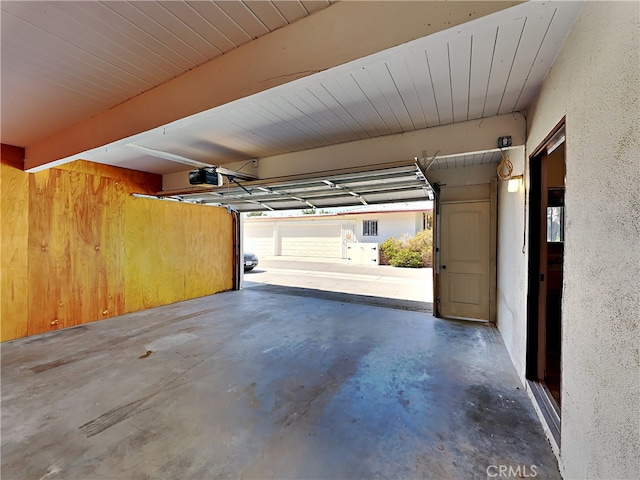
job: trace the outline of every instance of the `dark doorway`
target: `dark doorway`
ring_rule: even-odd
[[[532,384],[534,393],[549,418],[551,426],[559,442],[561,404],[561,360],[562,304],[564,242],[565,136],[564,124],[560,124],[532,156],[530,161],[529,256],[528,333],[527,377]]]

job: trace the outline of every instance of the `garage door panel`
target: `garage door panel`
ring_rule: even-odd
[[[282,238],[282,256],[303,256],[320,257],[341,258],[342,254],[342,245],[340,239],[321,238],[313,237],[294,237],[290,238]]]
[[[273,238],[245,238],[244,247],[244,251],[253,253],[259,257],[271,256],[274,255],[274,245]]]
[[[341,229],[340,225],[298,225],[294,226],[280,227],[281,255],[286,256],[304,256],[317,257],[342,258],[342,250]]]
[[[244,251],[253,253],[259,257],[270,256],[275,254],[274,244],[273,225],[251,225],[245,224],[244,239],[244,243],[243,247]]]

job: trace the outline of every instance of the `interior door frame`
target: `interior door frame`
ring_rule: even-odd
[[[564,116],[529,156],[529,180],[527,216],[529,221],[528,244],[529,261],[528,266],[527,321],[527,345],[525,374],[527,379],[537,381],[539,377],[539,350],[538,346],[541,339],[541,333],[539,325],[540,307],[540,274],[541,248],[540,248],[542,228],[541,222],[540,207],[542,203],[543,166],[540,160],[542,156],[546,154],[546,150],[552,138],[564,129],[566,125],[566,119]],[[546,205],[546,196],[544,201]]]
[[[540,368],[546,368],[546,358],[540,363],[541,355],[539,347],[540,342],[546,339],[546,323],[541,329],[540,320],[540,314],[541,302],[540,298],[541,286],[540,276],[541,264],[542,222],[541,205],[547,203],[547,191],[543,191],[543,178],[545,173],[542,158],[547,155],[547,149],[550,145],[553,138],[564,130],[566,136],[566,116],[559,122],[529,156],[529,181],[527,215],[529,223],[529,228],[527,240],[529,261],[528,266],[527,313],[527,329],[525,375],[528,387],[540,409],[543,418],[557,447],[560,448],[561,430],[561,422],[560,411],[557,404],[545,384],[540,378]],[[562,379],[559,386],[562,388]]]
[[[441,319],[440,298],[440,223],[441,219],[440,210],[440,185],[437,183],[433,183],[434,200],[433,201],[432,242],[433,242],[432,255],[433,305],[432,311],[434,316]]]

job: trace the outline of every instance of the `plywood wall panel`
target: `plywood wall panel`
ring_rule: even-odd
[[[106,318],[123,314],[125,310],[125,280],[124,276],[125,248],[123,233],[125,229],[124,218],[124,206],[129,194],[124,183],[101,177],[93,177],[94,197],[99,191],[100,195],[98,199],[102,208],[98,233],[99,244],[94,249],[94,253],[98,261],[96,293],[100,318]]]
[[[187,254],[185,258],[185,271],[190,272],[185,278],[185,294],[187,298],[194,298],[215,293],[233,288],[233,217],[223,208],[211,208],[192,205],[189,209],[184,232],[187,243]]]
[[[207,295],[211,287],[215,282],[216,262],[224,259],[219,257],[215,247],[216,243],[215,239],[210,237],[212,228],[207,219],[208,214],[215,214],[215,211],[204,211],[189,209],[185,216],[185,229],[184,233],[187,246],[187,254],[184,258],[185,269],[191,273],[185,277],[185,294],[190,298]],[[208,240],[203,241],[202,236]]]
[[[4,145],[0,186],[2,190],[2,341],[46,332],[214,293],[232,288],[233,220],[227,209],[133,197],[131,193],[154,193],[160,189],[160,176],[80,161],[29,175],[21,170],[22,159],[4,160]]]
[[[82,160],[78,160],[61,165],[56,168],[58,169],[90,174],[95,176],[111,178],[115,179],[122,183],[128,192],[146,194],[154,194],[158,192],[162,189],[162,175],[155,174],[101,164]]]
[[[233,231],[233,220],[224,208],[220,208],[139,198],[129,198],[126,206],[125,259],[126,311],[130,312],[211,294],[232,289],[233,261],[232,257]]]
[[[124,258],[124,245],[119,236],[123,230],[122,207],[126,194],[124,186],[112,179],[75,172],[53,169],[31,175],[30,201],[31,221],[29,232],[29,285],[33,293],[30,304],[28,335],[71,326],[121,314],[124,309],[122,270],[122,262]]]
[[[200,238],[200,242],[204,241],[208,247],[210,252],[215,253],[213,257],[213,264],[207,274],[211,274],[216,285],[222,285],[219,289],[209,293],[214,293],[218,291],[233,289],[234,283],[234,239],[235,229],[233,216],[223,208],[216,208],[215,211],[210,213],[210,217],[205,219],[208,223],[206,226],[209,234],[206,238]]]
[[[129,198],[126,203],[125,219],[126,223],[125,236],[125,309],[130,312],[175,302],[184,298],[184,282],[183,263],[185,244],[182,234],[183,226],[179,224],[171,224],[168,209],[174,205],[168,202],[142,198]]]
[[[124,281],[123,277],[124,247],[121,236],[124,230],[123,207],[127,194],[123,184],[110,178],[81,174],[75,174],[69,177],[73,180],[76,175],[80,181],[84,175],[84,183],[74,192],[77,196],[76,207],[73,211],[72,230],[76,232],[74,253],[71,258],[72,290],[75,295],[82,300],[82,304],[72,312],[71,323],[78,324],[122,314],[124,310]]]
[[[2,153],[0,159],[0,250],[1,259],[0,298],[0,341],[5,341],[26,336],[27,332],[29,292],[28,283],[28,216],[29,175],[20,169],[24,155],[24,149],[2,145]]]
[[[66,197],[58,199],[58,213],[54,209],[57,185],[56,178],[61,171],[47,170],[30,176],[29,211],[30,215],[29,238],[29,288],[32,293],[29,304],[29,321],[27,334],[31,335],[48,331],[64,326],[64,311],[68,303],[61,279],[69,279],[69,256],[62,241],[54,242],[55,237],[63,239],[66,228],[66,221],[64,207]],[[61,223],[58,217],[63,218]]]

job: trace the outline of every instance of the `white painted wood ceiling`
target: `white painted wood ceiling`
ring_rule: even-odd
[[[2,96],[2,143],[25,145],[108,109],[250,41],[296,21],[330,5],[331,0],[189,1],[1,1],[2,44],[1,49]]]
[[[189,169],[183,165],[147,155],[125,145],[131,143],[213,164],[222,164],[448,124],[524,110],[535,98],[548,71],[582,6],[581,2],[536,2],[522,4],[456,27],[207,111],[100,149],[84,152],[80,157],[99,162],[158,173],[169,173]],[[166,71],[169,77],[178,73],[180,68],[188,68],[187,51],[192,62],[238,44],[246,35],[204,25],[194,28],[193,22],[206,16],[202,5],[181,5],[182,15],[190,11],[191,21],[179,17],[175,6],[109,3],[100,7],[111,12],[100,18],[89,14],[90,7],[79,8],[92,20],[93,28],[108,28],[103,24],[127,17],[133,38],[144,33],[149,42],[159,42],[154,49],[171,47],[171,57],[164,53],[152,62],[154,71]],[[295,15],[285,19],[283,2],[230,2],[246,14],[251,6],[253,15],[238,18],[226,25],[242,23],[244,32],[253,35],[278,26],[277,20],[292,21]],[[96,44],[111,56],[114,69],[116,60],[129,62],[127,83],[144,90],[152,78],[134,70],[139,65],[133,57],[150,57],[137,41],[131,51],[123,52],[106,32]],[[103,78],[100,89],[87,81],[69,107],[64,101],[57,104],[60,110],[90,108],[84,105],[86,98],[104,98],[105,104],[114,100],[113,79],[97,70],[94,76]],[[160,20],[169,19],[192,27],[166,33],[149,33]],[[498,161],[497,155],[481,155],[454,160],[469,165]],[[301,16],[323,5],[306,2],[292,2]],[[38,8],[11,4],[10,15]],[[209,9],[231,9],[226,2],[207,2]],[[135,17],[115,13],[115,6],[137,12]],[[22,88],[14,84],[11,88],[25,95],[30,87],[27,80]],[[4,5],[3,1],[3,75],[5,58]],[[58,87],[63,94],[69,84],[61,79]],[[435,168],[451,168],[449,164],[439,160]],[[19,71],[19,62],[15,58],[10,68]],[[43,72],[48,71],[50,61],[43,59]],[[87,65],[95,67],[98,62],[86,58]],[[225,11],[224,19],[229,19],[231,13]],[[262,22],[254,21],[259,14]],[[29,64],[22,69],[34,69]]]

